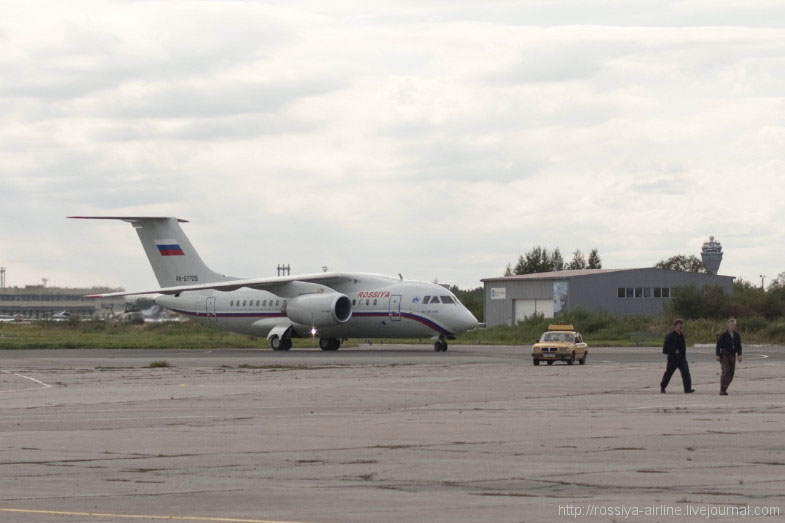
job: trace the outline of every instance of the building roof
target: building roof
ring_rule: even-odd
[[[506,276],[482,279],[483,282],[492,281],[508,281],[544,279],[564,279],[576,277],[624,271],[629,270],[636,270],[634,269],[581,269],[579,270],[567,270],[519,275]]]
[[[649,267],[645,268],[621,269],[591,269],[567,270],[528,274],[497,277],[482,279],[481,282],[496,282],[509,281],[532,280],[560,280],[618,272],[626,272],[648,270],[671,272],[682,272],[680,271],[673,271],[666,269]],[[720,277],[731,278],[735,277],[718,275],[711,275],[703,273],[687,273],[701,276]]]

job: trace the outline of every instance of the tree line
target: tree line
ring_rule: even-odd
[[[588,259],[579,248],[572,253],[572,257],[569,262],[565,261],[558,247],[551,251],[544,247],[538,245],[519,257],[516,265],[508,264],[504,272],[504,276],[508,276],[568,270],[593,269],[602,269],[602,262],[596,248],[591,250]],[[694,273],[705,273],[706,269],[701,259],[694,255],[678,254],[666,259],[661,260],[654,265],[655,268]]]
[[[705,267],[701,259],[694,255],[687,256],[682,254],[678,254],[667,259],[659,261],[654,267],[662,269],[696,273],[705,273],[706,271]]]
[[[520,256],[514,267],[508,263],[503,276],[508,276],[568,270],[593,269],[602,269],[602,262],[596,248],[591,250],[587,259],[579,248],[574,251],[569,262],[565,261],[558,246],[552,252],[541,246],[535,246],[531,250]]]
[[[733,283],[733,293],[726,293],[724,289],[718,286],[709,286],[699,287],[692,285],[673,288],[672,296],[666,306],[666,314],[675,317],[680,317],[686,320],[703,318],[720,320],[732,317],[766,321],[781,320],[785,315],[785,286],[780,281],[776,280],[765,290],[761,287],[740,279]]]

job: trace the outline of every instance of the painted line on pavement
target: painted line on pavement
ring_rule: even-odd
[[[53,385],[48,384],[34,378],[16,373],[6,370],[0,369],[3,373],[19,377],[28,380],[32,381],[40,385],[39,387],[30,388],[24,389],[16,389],[0,390],[0,392],[12,392],[27,391],[44,389],[53,387]]]

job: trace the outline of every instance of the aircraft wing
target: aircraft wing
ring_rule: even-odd
[[[151,294],[157,294],[174,295],[182,292],[199,291],[203,290],[232,291],[242,288],[265,290],[284,297],[294,297],[306,287],[321,286],[330,287],[339,283],[345,283],[356,282],[357,278],[353,275],[338,273],[318,273],[320,274],[250,279],[241,279],[201,284],[194,284],[160,288],[152,290],[125,292],[118,292],[88,295],[85,297],[96,298],[102,298]]]

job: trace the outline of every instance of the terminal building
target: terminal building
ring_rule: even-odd
[[[618,315],[635,315],[656,316],[662,313],[665,302],[670,299],[673,289],[680,286],[719,286],[728,293],[732,293],[734,277],[709,274],[677,271],[655,268],[634,269],[594,269],[568,270],[483,279],[485,320],[487,326],[512,325],[534,314],[541,314],[548,319],[567,309],[573,310],[602,311]]]
[[[86,298],[84,295],[119,291],[118,289],[100,288],[68,288],[48,287],[41,285],[29,285],[24,287],[0,287],[0,315],[11,316],[18,316],[28,319],[47,319],[58,313],[66,312],[71,316],[90,317],[103,319],[125,311],[125,302],[123,298]]]

